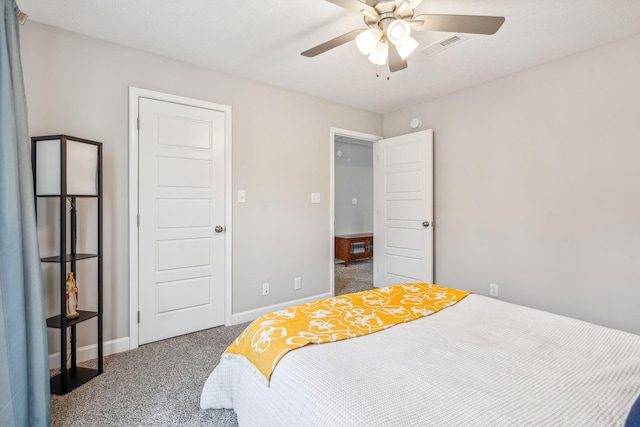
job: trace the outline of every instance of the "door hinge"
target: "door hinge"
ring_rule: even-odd
[[[137,214],[137,226],[140,227],[140,214]]]
[[[140,311],[138,311],[137,314],[137,322],[140,323]]]
[[[137,121],[137,129],[140,130],[140,119],[138,116]]]

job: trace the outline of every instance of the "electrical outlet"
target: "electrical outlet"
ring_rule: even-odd
[[[294,280],[294,289],[297,290],[301,289],[301,277],[296,277]]]
[[[498,297],[499,293],[499,285],[494,283],[490,283],[489,286],[489,292],[490,296]]]
[[[357,205],[358,203],[358,199],[356,198],[352,198],[352,205]]]
[[[268,296],[270,292],[269,285],[269,283],[263,283],[262,286],[262,295],[264,296]]]

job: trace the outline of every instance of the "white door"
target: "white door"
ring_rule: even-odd
[[[139,98],[139,214],[139,345],[224,324],[224,244],[225,116],[225,112],[144,98]]]
[[[374,287],[380,287],[411,282],[433,282],[433,136],[432,129],[382,140],[374,144]]]

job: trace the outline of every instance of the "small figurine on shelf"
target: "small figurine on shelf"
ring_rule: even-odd
[[[75,281],[73,272],[67,272],[66,289],[66,319],[74,319],[80,316],[77,311],[78,299],[78,288]]]

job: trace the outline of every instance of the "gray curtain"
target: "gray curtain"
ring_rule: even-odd
[[[19,48],[19,26],[17,18],[18,10],[15,0],[0,0],[3,17],[0,23],[0,426],[48,426],[50,422],[50,408],[47,340],[44,309],[44,295],[36,229],[30,154],[31,150],[27,120],[27,111]]]

